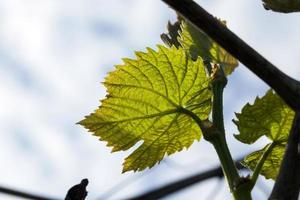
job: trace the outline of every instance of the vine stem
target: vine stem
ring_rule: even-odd
[[[212,90],[213,94],[212,105],[212,121],[214,126],[218,129],[218,133],[215,138],[210,141],[213,145],[219,157],[221,163],[230,188],[233,194],[235,190],[235,182],[239,179],[239,175],[233,160],[226,141],[224,124],[223,113],[223,92],[225,87],[227,83],[227,79],[222,69],[219,65],[215,64],[212,67],[210,76],[212,77]]]
[[[213,104],[212,111],[212,117],[213,125],[218,129],[218,133],[215,138],[210,141],[213,145],[219,157],[223,170],[231,191],[235,199],[241,199],[246,200],[251,199],[251,190],[248,186],[246,187],[244,186],[248,185],[249,181],[245,179],[247,181],[240,181],[243,179],[239,175],[238,171],[235,165],[228,147],[225,134],[224,122],[223,105],[223,95],[224,89],[227,84],[227,79],[225,74],[221,66],[217,64],[213,64],[210,76],[212,77],[212,87],[213,97],[212,106]],[[242,183],[243,187],[239,187]]]
[[[202,131],[204,138],[211,143],[214,147],[219,158],[222,168],[224,175],[226,178],[231,192],[235,200],[251,200],[251,187],[249,187],[250,181],[246,179],[240,177],[237,169],[233,160],[226,141],[224,125],[223,116],[223,90],[227,83],[226,77],[222,69],[219,65],[214,65],[211,72],[212,81],[213,101],[212,113],[213,123],[207,120],[203,121],[196,115],[192,112],[186,109],[182,108],[181,112],[186,114],[192,117],[198,125]]]

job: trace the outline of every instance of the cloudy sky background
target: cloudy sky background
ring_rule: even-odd
[[[75,123],[94,110],[105,95],[105,89],[100,83],[108,72],[112,70],[115,64],[120,64],[123,57],[134,58],[134,50],[143,50],[147,47],[155,48],[156,44],[162,43],[159,35],[166,30],[167,21],[175,19],[175,13],[159,0],[75,0],[47,0],[43,1],[35,0],[0,0],[0,132],[1,136],[0,145],[0,185],[53,197],[62,198],[70,186],[75,184],[85,177],[89,179],[89,199],[117,199],[132,196],[177,179],[216,166],[218,161],[212,147],[204,141],[194,144],[190,150],[182,152],[168,158],[161,164],[142,173],[121,173],[123,158],[130,152],[124,152],[111,154],[109,148]],[[228,27],[286,73],[300,80],[299,60],[300,56],[300,14],[277,14],[263,9],[260,0],[246,0],[242,1],[230,0],[200,0],[200,4],[215,16],[227,20]],[[237,158],[253,150],[263,147],[267,140],[263,139],[249,147],[234,140],[232,135],[237,132],[231,120],[246,102],[252,102],[257,95],[263,95],[268,87],[241,65],[230,78],[225,93],[225,118],[228,141],[233,157]],[[219,192],[214,199],[230,199],[226,184],[213,179],[165,199],[204,199],[217,187]],[[273,182],[261,179],[259,183],[263,189],[256,188],[253,195],[256,199],[265,199],[265,192],[269,192]],[[123,181],[130,184],[122,185],[113,196],[108,198],[106,191]],[[17,199],[1,195],[0,199]]]

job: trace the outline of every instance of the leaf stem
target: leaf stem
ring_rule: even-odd
[[[266,160],[270,154],[277,143],[276,142],[272,142],[267,148],[264,152],[257,164],[252,175],[250,181],[251,179],[251,185],[252,189],[254,187],[262,168]]]

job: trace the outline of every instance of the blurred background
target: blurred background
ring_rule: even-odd
[[[81,178],[88,178],[90,182],[88,188],[89,194],[87,199],[121,199],[139,194],[173,181],[214,167],[220,164],[213,149],[206,141],[195,142],[191,148],[166,158],[161,164],[143,172],[121,174],[123,159],[129,152],[110,153],[110,149],[76,123],[99,106],[99,100],[105,96],[105,89],[101,82],[108,72],[113,70],[114,65],[122,63],[121,58],[127,57],[134,58],[134,51],[139,50],[144,51],[146,47],[156,48],[155,44],[161,44],[160,34],[165,31],[168,20],[174,21],[176,17],[174,12],[159,0],[44,0],[0,0],[0,148],[0,185],[11,188],[55,198],[62,199],[70,187],[80,182]],[[279,14],[264,10],[260,0],[246,0],[242,1],[230,0],[201,0],[197,2],[214,15],[227,21],[228,27],[282,70],[300,80],[299,60],[300,56],[300,14]],[[239,143],[232,136],[238,131],[232,121],[235,112],[239,112],[245,103],[254,101],[256,95],[263,96],[268,87],[241,64],[230,77],[225,92],[225,119],[228,142],[234,158],[238,158],[252,151],[263,147],[266,142],[264,138],[250,146]],[[201,183],[166,198],[179,200],[194,199],[231,199],[226,182],[215,178]],[[266,199],[274,183],[261,177],[253,194],[254,199]],[[19,199],[14,197],[0,194],[0,199]]]

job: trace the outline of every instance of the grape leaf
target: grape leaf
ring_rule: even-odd
[[[193,60],[196,60],[199,56],[205,60],[213,63],[217,63],[221,66],[225,73],[227,75],[231,74],[238,65],[238,61],[215,42],[205,33],[202,31],[200,31],[188,22],[181,18],[179,18],[178,21],[173,24],[169,22],[167,27],[168,33],[161,34],[161,37],[165,44],[170,47],[173,45],[177,47],[181,46],[190,54]],[[225,25],[224,21],[221,22]]]
[[[123,167],[123,172],[131,170],[139,171],[152,166],[163,159],[166,154],[169,155],[188,147],[196,140],[199,140],[201,136],[201,131],[191,116],[182,111],[193,112],[199,119],[207,119],[211,109],[211,93],[209,85],[210,81],[206,74],[201,57],[195,61],[190,59],[182,48],[176,49],[175,47],[169,48],[158,46],[158,52],[148,48],[146,52],[136,52],[137,59],[124,59],[124,64],[116,66],[116,69],[107,76],[104,83],[108,93],[107,98],[102,101],[102,105],[93,113],[88,116],[79,123],[92,132],[102,140],[107,142],[107,146],[111,146],[113,151],[124,151],[134,146],[137,142],[142,141],[136,150],[126,158]]]
[[[294,111],[288,107],[284,101],[276,94],[271,90],[269,90],[264,97],[256,99],[253,105],[247,104],[244,106],[241,113],[236,113],[237,120],[233,120],[237,126],[241,134],[235,136],[238,140],[244,143],[251,144],[253,143],[263,135],[267,136],[270,140],[279,142],[287,140],[290,129],[291,128],[294,116]]]
[[[236,113],[237,120],[232,120],[237,126],[240,133],[234,137],[242,142],[247,144],[251,144],[258,140],[260,137],[265,136],[273,142],[277,142],[264,164],[261,173],[263,175],[267,178],[275,178],[279,169],[285,147],[292,124],[294,116],[294,111],[289,107],[286,104],[278,95],[271,90],[269,90],[264,97],[256,99],[253,105],[247,104],[243,108],[241,113]],[[244,164],[253,170],[261,157],[265,151],[266,147],[262,149],[247,156],[244,161]],[[272,170],[266,168],[272,165]]]
[[[265,161],[262,168],[260,172],[265,178],[270,179],[270,178],[275,180],[279,171],[281,163],[285,149],[286,143],[280,143],[277,145],[275,145],[268,157]],[[253,170],[254,170],[256,166],[262,155],[263,155],[267,148],[270,144],[268,144],[262,149],[254,152],[246,156],[242,164]]]
[[[300,10],[300,0],[263,0],[263,4],[266,9],[268,10],[270,9],[277,12],[287,13],[294,12],[299,12]]]
[[[200,31],[193,26],[193,25],[188,22],[182,21],[181,26],[181,31],[179,41],[181,45],[184,49],[190,53],[192,59],[197,59],[198,56],[202,57],[204,61],[205,60],[211,62],[216,63],[220,65],[224,71],[226,75],[230,75],[238,65],[238,61],[231,55],[227,52],[213,40],[206,34],[202,31]],[[220,21],[225,25],[226,25],[224,21]]]

